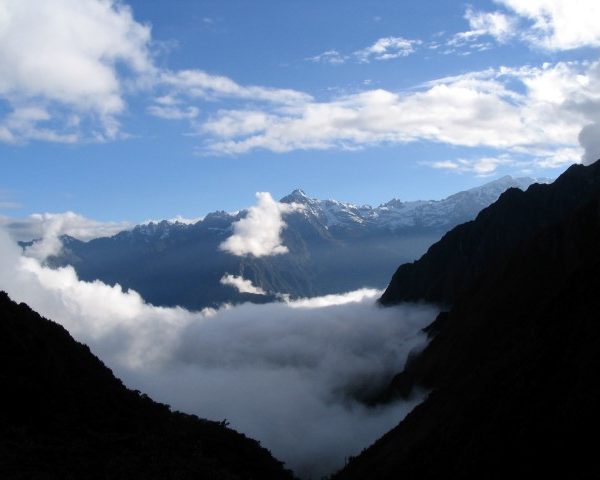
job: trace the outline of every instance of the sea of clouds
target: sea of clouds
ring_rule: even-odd
[[[402,369],[409,352],[423,348],[427,339],[421,331],[438,314],[434,307],[422,305],[405,305],[384,309],[375,303],[381,292],[365,289],[338,295],[296,300],[285,300],[264,305],[246,304],[193,312],[180,308],[157,307],[146,303],[135,291],[123,291],[120,286],[79,280],[73,267],[50,269],[40,260],[38,248],[30,257],[4,232],[0,231],[0,285],[14,300],[26,303],[41,314],[63,325],[78,340],[85,343],[131,388],[139,389],[179,410],[216,420],[227,419],[232,427],[258,440],[299,476],[317,478],[341,467],[348,456],[355,455],[400,421],[426,394],[417,392],[412,399],[370,409],[361,400],[385,385],[394,373]]]

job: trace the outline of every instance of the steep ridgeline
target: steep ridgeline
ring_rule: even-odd
[[[480,216],[471,229],[483,221],[490,233],[510,224],[509,219],[520,215],[529,202],[539,209],[548,208],[544,200],[560,210],[559,221],[531,229],[528,238],[503,256],[503,262],[490,264],[469,291],[458,298],[449,312],[441,315],[430,330],[434,335],[430,343],[393,382],[397,392],[407,393],[415,384],[431,390],[429,397],[402,422],[346,466],[335,479],[452,478],[496,479],[511,478],[600,478],[595,439],[600,425],[600,294],[600,189],[597,164],[589,167],[574,166],[551,186],[530,188],[524,196],[528,201],[513,201],[514,192],[510,192]],[[471,230],[459,229],[465,236]]]
[[[292,479],[292,475],[257,442],[227,428],[222,424],[175,412],[138,392],[129,390],[83,345],[73,340],[64,328],[41,317],[25,305],[12,302],[4,292],[0,292],[0,376],[3,392],[0,398],[0,479],[44,478],[101,479],[213,479],[223,480],[246,479]]]
[[[238,257],[219,250],[219,245],[232,234],[232,224],[246,215],[245,211],[234,215],[223,212],[215,212],[193,225],[163,222],[139,226],[111,237],[84,242],[66,237],[62,256],[49,261],[54,266],[72,264],[83,280],[99,279],[107,283],[135,289],[148,301],[157,305],[179,305],[191,308],[215,306],[224,302],[264,302],[273,300],[275,293],[286,293],[295,296],[311,296],[343,292],[363,287],[384,288],[393,272],[394,265],[416,259],[434,242],[455,225],[474,218],[480,210],[496,200],[509,187],[527,188],[533,179],[504,177],[478,188],[458,193],[440,201],[402,202],[396,199],[378,207],[361,206],[330,200],[322,201],[308,197],[298,189],[280,201],[305,205],[304,211],[285,215],[287,227],[281,236],[290,253],[268,257]],[[221,285],[220,280],[225,274],[241,275],[266,291],[267,295],[240,293],[230,286]]]
[[[600,167],[597,163],[589,167],[574,165],[551,184],[532,184],[526,192],[512,188],[503,193],[495,204],[481,211],[475,220],[458,226],[449,232],[417,261],[401,265],[393,276],[391,282],[380,300],[382,304],[389,305],[405,301],[423,301],[452,305],[464,293],[472,289],[484,273],[504,264],[515,247],[532,236],[538,228],[556,223],[572,212],[574,208],[587,202],[597,191],[600,185]]]

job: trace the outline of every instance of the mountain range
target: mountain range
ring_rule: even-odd
[[[479,211],[492,203],[507,189],[513,187],[524,189],[536,181],[530,178],[514,178],[507,176],[478,187],[452,195],[442,200],[404,202],[395,199],[376,207],[356,205],[333,200],[320,200],[308,197],[302,190],[296,190],[281,199],[282,203],[302,205],[304,209],[287,214],[284,218],[287,225],[281,235],[289,253],[267,257],[237,256],[220,250],[218,246],[232,234],[232,225],[247,215],[247,210],[233,214],[222,211],[214,212],[194,224],[165,221],[140,225],[112,236],[84,242],[70,237],[63,237],[64,248],[59,256],[48,260],[52,266],[73,265],[82,280],[98,280],[136,290],[150,303],[163,306],[181,306],[191,309],[248,301],[260,303],[273,301],[277,294],[287,294],[293,297],[306,297],[345,292],[363,287],[384,288],[393,272],[394,266],[417,258],[449,229],[475,217]],[[241,276],[263,290],[265,294],[241,292],[220,282],[225,275]]]

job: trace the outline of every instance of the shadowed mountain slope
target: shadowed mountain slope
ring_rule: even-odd
[[[134,478],[155,479],[292,479],[292,475],[257,442],[227,428],[222,424],[171,411],[168,406],[154,402],[144,394],[129,390],[83,345],[73,340],[63,327],[41,317],[25,305],[12,302],[4,292],[0,292],[0,382],[3,392],[0,398],[0,478],[73,479],[130,479]]]
[[[586,167],[575,164],[551,184],[533,184],[525,192],[512,187],[501,195],[497,202],[482,210],[474,220],[455,227],[436,243],[418,261],[401,265],[394,274],[388,287],[380,300],[382,304],[389,305],[405,301],[426,301],[450,306],[464,293],[473,288],[481,275],[504,264],[515,247],[532,236],[541,227],[551,225],[562,220],[577,207],[587,202],[600,188],[600,163]]]
[[[600,426],[600,313],[600,187],[596,186],[598,170],[597,165],[573,168],[557,181],[560,187],[553,192],[543,191],[544,198],[560,209],[561,220],[551,225],[539,226],[499,262],[493,262],[458,298],[449,312],[441,314],[429,330],[433,337],[428,347],[408,364],[406,369],[394,379],[393,386],[397,392],[406,393],[416,385],[430,389],[431,395],[401,423],[351,462],[335,479],[446,478],[542,478],[558,475],[567,478],[598,478],[600,471],[594,439]],[[526,202],[517,201],[513,211],[507,206],[515,194],[510,192],[475,221],[490,217],[508,220],[510,215],[518,215]],[[582,190],[588,201],[581,203]],[[566,185],[580,189],[572,192]],[[489,232],[497,227],[487,224]]]

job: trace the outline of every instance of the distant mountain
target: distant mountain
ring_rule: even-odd
[[[423,298],[453,304],[427,330],[433,338],[425,350],[408,361],[406,369],[393,380],[392,389],[398,394],[406,394],[416,386],[430,390],[430,396],[397,426],[347,465],[334,479],[513,478],[599,478],[600,471],[594,439],[600,426],[600,388],[597,381],[600,373],[600,162],[588,167],[573,166],[551,185],[534,185],[525,192],[510,190],[472,222],[454,229],[409,268],[400,268],[385,296],[386,303]]]
[[[227,428],[224,422],[213,422],[177,412],[171,412],[168,406],[154,402],[141,392],[128,390],[90,351],[87,346],[75,342],[63,327],[41,317],[25,305],[12,302],[4,292],[0,292],[0,376],[3,392],[0,396],[0,479],[136,479],[209,479],[213,480],[292,479],[292,475],[257,442]]]
[[[295,297],[338,293],[363,287],[384,288],[393,272],[394,265],[415,259],[452,227],[475,217],[480,210],[496,200],[509,187],[525,188],[535,181],[529,178],[513,178],[507,176],[473,189],[458,193],[440,201],[424,201],[404,202],[396,199],[377,207],[362,206],[331,200],[316,200],[298,189],[280,200],[285,203],[298,203],[305,206],[304,210],[286,215],[287,227],[281,236],[289,250],[288,254],[269,257],[237,257],[219,250],[219,245],[232,234],[232,224],[245,216],[245,210],[234,215],[221,211],[212,213],[193,225],[165,221],[138,226],[111,237],[84,242],[68,237],[64,238],[64,249],[61,257],[49,259],[52,266],[73,265],[83,280],[99,279],[110,284],[117,283],[140,292],[147,301],[157,305],[179,305],[194,309],[230,302],[271,302],[277,293],[289,294]],[[264,295],[241,293],[219,282],[225,274],[241,275],[268,293]]]
[[[452,195],[442,200],[416,201],[404,202],[394,199],[377,207],[363,206],[332,200],[319,200],[307,197],[303,190],[296,190],[280,201],[287,203],[299,203],[305,205],[307,210],[306,215],[312,215],[325,227],[331,230],[376,230],[401,231],[417,229],[446,231],[451,227],[472,219],[483,208],[496,201],[503,192],[510,188],[525,189],[537,181],[529,177],[514,178],[509,175],[478,187]],[[540,182],[547,183],[546,179]]]

